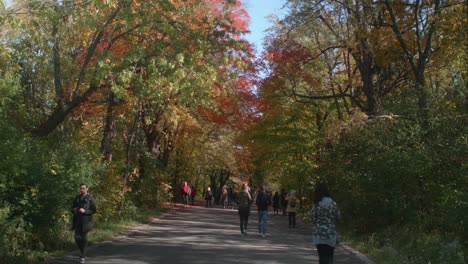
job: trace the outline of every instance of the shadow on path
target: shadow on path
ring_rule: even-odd
[[[110,241],[99,243],[89,248],[86,263],[93,264],[149,264],[162,263],[175,264],[236,263],[245,264],[268,263],[274,264],[285,263],[303,264],[319,263],[315,248],[312,244],[310,232],[300,226],[295,229],[288,229],[287,217],[269,215],[268,224],[268,234],[266,238],[258,237],[257,232],[257,212],[252,209],[249,220],[248,235],[243,237],[240,232],[237,210],[228,209],[195,207],[188,208],[177,208],[157,219],[150,224],[140,226]],[[336,264],[358,264],[365,263],[343,247],[337,247],[336,252]],[[78,263],[77,251],[66,256],[44,262],[52,264]]]

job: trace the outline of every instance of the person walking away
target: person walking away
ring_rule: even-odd
[[[250,194],[247,189],[247,188],[246,184],[242,185],[242,190],[237,195],[238,212],[240,219],[240,228],[241,234],[246,235],[248,234],[246,232],[248,223],[248,219],[250,212],[250,205],[252,201],[252,198]]]
[[[289,224],[289,228],[295,228],[296,224],[296,207],[297,203],[296,192],[295,190],[291,190],[289,194],[286,196],[287,204],[287,209]]]
[[[221,197],[220,202],[221,200],[221,204],[223,207],[223,209],[225,209],[227,200],[227,196],[228,192],[226,186],[223,186],[221,193]]]
[[[337,240],[336,223],[339,217],[339,211],[337,205],[330,196],[329,186],[325,183],[319,183],[316,187],[314,193],[314,205],[311,211],[311,215],[313,234],[313,242],[316,246],[319,257],[319,264],[333,264],[334,256],[334,249],[337,244]]]
[[[267,194],[264,186],[261,186],[261,187],[258,194],[257,195],[256,202],[258,213],[258,231],[260,236],[265,237],[266,237],[267,229],[267,223],[268,207],[271,203],[271,200],[269,195]]]
[[[213,194],[210,187],[208,187],[206,192],[205,194],[206,208],[211,207],[212,207],[212,202]]]
[[[286,201],[287,191],[286,193],[285,189],[283,189],[281,190],[280,199],[283,215],[284,216],[286,215],[287,205],[287,199]]]
[[[185,207],[188,207],[188,200],[190,189],[187,182],[185,180],[181,189],[182,189],[183,206]]]
[[[274,215],[278,215],[279,213],[279,206],[280,198],[278,192],[276,191],[273,197],[273,203]]]
[[[195,205],[195,199],[197,192],[197,190],[194,185],[193,187],[192,185],[191,189],[191,193],[190,193],[192,205]]]
[[[73,213],[73,217],[72,230],[74,230],[74,238],[77,245],[80,251],[80,263],[85,263],[87,244],[87,236],[88,232],[92,230],[93,226],[93,221],[92,216],[96,211],[96,207],[94,198],[88,193],[88,184],[81,183],[79,187],[80,189],[80,194],[74,198],[71,211]]]

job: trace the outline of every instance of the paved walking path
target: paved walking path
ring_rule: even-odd
[[[287,216],[274,216],[270,213],[268,220],[268,234],[266,238],[258,237],[257,232],[257,212],[252,210],[249,220],[248,235],[244,236],[240,234],[237,210],[217,208],[194,207],[189,208],[177,208],[155,220],[150,224],[140,226],[112,240],[99,243],[89,248],[86,263],[93,264],[167,264],[204,264],[208,263],[239,264],[252,264],[261,263],[278,264],[282,263],[307,264],[318,263],[317,253],[311,242],[311,234],[301,223],[294,229],[288,229]],[[363,256],[347,247],[340,246],[335,249],[336,264],[367,264],[372,263]],[[77,251],[66,256],[45,262],[52,264],[78,263]]]

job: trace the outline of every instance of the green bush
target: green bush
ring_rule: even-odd
[[[465,118],[440,118],[433,120],[431,129],[425,131],[416,123],[405,120],[385,120],[369,122],[354,128],[341,136],[341,140],[326,154],[327,164],[334,164],[320,169],[333,184],[334,193],[341,210],[343,228],[352,233],[367,236],[373,234],[379,238],[375,247],[381,249],[380,253],[388,255],[392,252],[397,252],[400,258],[409,263],[463,263],[468,243],[466,224],[466,215],[468,215],[468,173],[465,159],[468,146],[466,138],[467,131]]]

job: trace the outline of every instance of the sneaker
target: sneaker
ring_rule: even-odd
[[[266,234],[263,234],[261,235],[263,239],[264,238],[266,237]]]
[[[244,231],[243,234],[245,236],[248,234]]]
[[[86,261],[84,257],[80,257],[80,263],[84,264]]]

